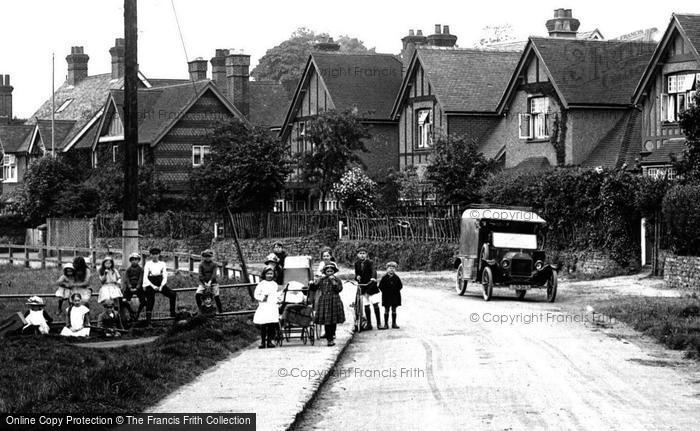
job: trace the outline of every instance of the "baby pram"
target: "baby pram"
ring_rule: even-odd
[[[306,345],[308,341],[312,346],[315,342],[316,333],[313,321],[313,306],[309,294],[309,282],[311,278],[311,258],[307,256],[289,256],[285,259],[284,278],[285,286],[281,294],[279,332],[277,338],[277,345],[282,345],[283,341],[289,341],[297,336]]]

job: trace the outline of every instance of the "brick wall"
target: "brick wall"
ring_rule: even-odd
[[[469,141],[480,142],[484,136],[495,128],[501,119],[501,117],[493,116],[472,116],[450,115],[448,118],[448,124],[447,133],[454,136],[463,137]]]
[[[359,153],[359,158],[366,164],[368,175],[372,178],[380,181],[385,178],[388,173],[389,169],[398,170],[398,124],[379,124],[367,123],[366,125],[371,136],[372,137],[364,141],[368,152],[366,153]]]
[[[668,287],[675,288],[691,288],[698,291],[700,287],[700,256],[679,256],[668,254],[665,258],[663,276]]]

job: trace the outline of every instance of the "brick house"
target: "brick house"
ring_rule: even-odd
[[[633,103],[641,109],[641,135],[639,143],[643,156],[641,163],[644,174],[653,176],[674,175],[671,165],[672,157],[681,157],[685,147],[685,138],[678,124],[678,114],[694,103],[694,98],[700,84],[700,15],[673,14],[669,24],[634,92]]]
[[[392,118],[399,122],[399,167],[416,166],[420,174],[427,164],[436,136],[449,134],[464,137],[477,143],[501,121],[496,111],[498,102],[519,58],[519,52],[455,48],[456,36],[450,35],[448,26],[436,25],[436,34],[426,37],[411,33],[402,39],[404,46],[402,55],[407,65],[402,84],[392,109]]]
[[[139,139],[137,152],[139,165],[151,165],[154,169],[154,173],[165,186],[169,196],[183,196],[189,191],[189,171],[202,165],[210,150],[209,137],[218,124],[227,122],[235,118],[246,121],[243,116],[210,80],[204,80],[153,88],[142,88],[138,90],[139,109],[138,118]],[[124,131],[123,126],[123,106],[124,94],[123,90],[111,90],[96,130],[91,149],[93,168],[98,168],[109,163],[123,164]]]
[[[324,51],[313,52],[308,59],[302,76],[290,104],[280,132],[281,139],[288,144],[294,156],[310,150],[310,143],[304,139],[306,121],[325,110],[353,111],[372,136],[365,142],[368,152],[359,154],[371,177],[378,181],[388,173],[389,169],[398,167],[398,132],[397,121],[391,118],[392,103],[401,84],[402,68],[401,61],[391,54],[359,54],[336,52],[339,46],[331,41],[320,46]],[[284,196],[278,201],[277,210],[310,209],[334,209],[336,204],[331,200],[320,202],[319,197],[309,186],[298,181],[299,169],[292,174]]]
[[[502,117],[498,124],[482,142],[481,149],[486,156],[498,159],[507,168],[538,167],[569,165],[616,168],[633,167],[639,152],[636,144],[640,131],[640,116],[631,103],[631,94],[653,52],[654,44],[638,42],[582,40],[571,37],[530,37],[498,104],[497,113]]]

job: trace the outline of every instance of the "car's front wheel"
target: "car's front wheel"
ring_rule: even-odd
[[[492,298],[493,294],[493,275],[491,270],[488,266],[483,271],[482,275],[483,295],[484,301],[488,301]]]
[[[455,288],[456,292],[461,296],[465,294],[467,286],[467,281],[464,277],[464,271],[463,266],[461,263],[457,271],[456,287]]]
[[[557,293],[558,281],[558,274],[556,270],[552,270],[552,273],[546,284],[547,294],[547,301],[551,303],[555,301]]]

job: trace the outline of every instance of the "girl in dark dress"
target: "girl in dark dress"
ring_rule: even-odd
[[[341,280],[335,277],[335,273],[339,271],[334,262],[329,262],[325,266],[323,271],[324,275],[319,282],[314,308],[314,323],[325,325],[325,332],[328,346],[335,346],[334,340],[337,324],[344,323],[345,319],[343,302],[339,294],[343,288]]]
[[[391,307],[392,323],[392,328],[399,329],[399,327],[396,323],[396,308],[401,305],[401,295],[402,283],[395,271],[397,265],[394,261],[387,263],[387,271],[380,281],[378,287],[382,294],[382,304],[385,310],[384,315],[385,329],[388,329],[388,322],[389,310]]]

